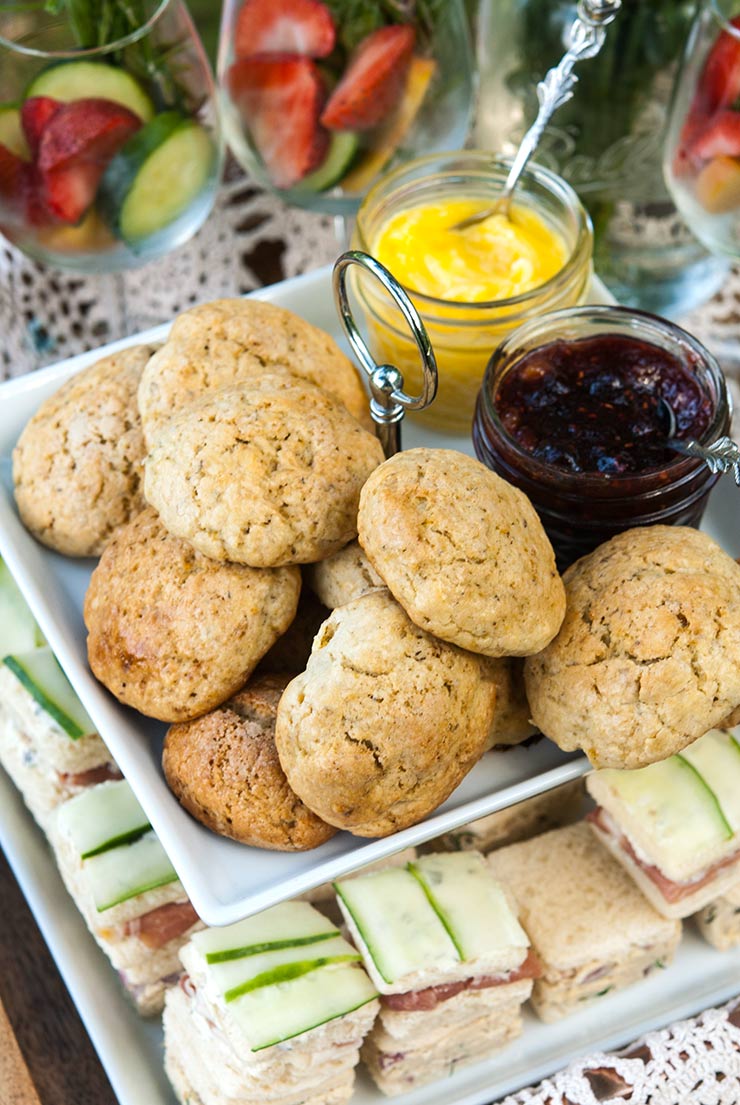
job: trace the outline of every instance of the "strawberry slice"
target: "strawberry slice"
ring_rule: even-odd
[[[689,150],[689,155],[692,161],[707,161],[719,156],[740,157],[740,112],[726,110],[721,112],[694,138]]]
[[[740,38],[727,31],[723,30],[714,44],[707,58],[699,83],[695,108],[711,115],[717,108],[726,107],[735,102],[740,95]],[[730,21],[732,27],[740,32],[740,15]]]
[[[0,144],[0,218],[4,225],[21,225],[42,226],[54,221],[53,217],[44,204],[39,193],[37,172],[35,166],[19,158],[4,146]]]
[[[292,187],[321,164],[327,154],[330,138],[328,132],[319,125],[319,115],[325,99],[324,83],[316,66],[309,58],[286,54],[267,54],[237,61],[230,69],[227,80],[232,98],[243,118],[254,145],[276,187],[284,189]]]
[[[76,224],[93,202],[100,179],[109,161],[121,147],[142,125],[139,117],[124,107],[109,100],[89,98],[62,105],[50,119],[42,133],[38,151],[37,163],[41,179],[41,192],[47,207],[63,222]]]
[[[37,155],[42,133],[49,121],[62,106],[61,102],[50,97],[40,96],[27,99],[21,107],[21,124],[33,158]]]
[[[25,162],[6,147],[0,143],[0,211],[4,217],[9,213],[17,213],[22,207],[23,187]]]
[[[235,54],[238,59],[265,53],[290,53],[315,58],[326,57],[333,51],[336,39],[336,32],[331,12],[321,0],[245,0],[235,23]]]
[[[415,43],[415,29],[410,23],[383,27],[371,33],[357,47],[341,80],[334,90],[321,116],[321,124],[335,130],[357,130],[370,129],[384,120],[396,106],[402,95]]]

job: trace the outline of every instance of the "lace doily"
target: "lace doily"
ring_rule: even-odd
[[[709,1009],[696,1018],[678,1022],[664,1029],[652,1032],[624,1051],[616,1053],[598,1053],[573,1063],[569,1067],[538,1085],[502,1099],[498,1105],[600,1105],[604,1101],[627,1102],[631,1105],[737,1105],[740,1100],[740,1004],[734,1001],[724,1007]]]

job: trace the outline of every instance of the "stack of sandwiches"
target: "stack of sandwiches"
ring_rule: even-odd
[[[195,934],[180,952],[185,972],[178,986],[168,992],[164,1017],[166,1070],[182,1105],[341,1105],[351,1097],[360,1046],[377,1013],[376,989],[363,969],[358,952],[342,937],[336,927],[307,902],[286,902],[236,924]]]
[[[740,742],[733,732],[713,729],[680,753],[644,768],[630,771],[604,770],[596,772],[587,779],[587,787],[597,806],[588,818],[595,834],[630,875],[645,896],[664,917],[685,918],[734,889],[740,882]]]
[[[494,876],[514,895],[523,924],[542,967],[542,976],[535,980],[531,1000],[537,1015],[549,1023],[583,1008],[586,1003],[639,980],[669,963],[680,940],[681,923],[664,917],[654,909],[623,870],[595,838],[585,823],[581,822],[493,852],[487,861]]]
[[[386,1094],[402,1093],[444,1076],[461,1066],[482,1059],[521,1033],[521,1006],[530,994],[538,966],[529,951],[529,942],[506,896],[486,868],[484,859],[475,852],[426,855],[404,868],[393,867],[336,883],[339,903],[353,941],[361,953],[366,969],[381,996],[379,1016],[363,1047],[362,1056],[376,1084]]]
[[[108,751],[45,641],[6,566],[0,560],[0,761],[19,790],[38,823],[45,829],[52,810],[85,787],[107,779],[120,777]]]
[[[202,926],[164,851],[128,784],[124,780],[105,782],[85,790],[56,809],[50,819],[49,836],[64,883],[97,942],[119,974],[141,1015],[152,1015],[162,1010],[165,989],[176,981],[179,974],[178,951],[189,934]]]

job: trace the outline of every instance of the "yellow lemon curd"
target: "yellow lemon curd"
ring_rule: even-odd
[[[499,214],[462,231],[453,229],[456,223],[486,207],[484,200],[444,198],[398,211],[381,223],[369,244],[372,252],[410,292],[424,320],[437,357],[439,380],[438,397],[422,418],[441,430],[468,431],[485,367],[494,349],[523,319],[525,311],[552,309],[552,292],[538,290],[566,265],[570,253],[564,238],[532,208],[514,204],[511,218]],[[364,285],[371,345],[378,360],[401,368],[407,392],[417,392],[421,383],[420,356],[400,316],[378,289]],[[579,301],[577,292],[556,301],[556,306],[567,306]],[[503,302],[518,296],[529,296],[522,305]],[[433,305],[417,296],[433,297]],[[579,293],[588,284],[584,276]]]
[[[565,242],[534,210],[514,205],[510,218],[503,214],[493,215],[484,221],[463,230],[453,229],[456,224],[481,210],[482,203],[461,199],[426,204],[397,212],[382,226],[374,243],[374,254],[405,287],[423,295],[459,303],[483,303],[512,298],[541,286],[560,271],[568,257]]]

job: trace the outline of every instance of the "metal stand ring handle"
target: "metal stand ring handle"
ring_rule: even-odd
[[[400,422],[406,410],[421,411],[432,403],[437,394],[438,378],[436,360],[429,337],[419,314],[403,287],[381,263],[365,252],[352,250],[344,253],[336,261],[333,271],[333,288],[339,316],[349,342],[369,380],[371,391],[370,414],[378,426],[378,432],[387,458],[400,449]],[[403,389],[404,379],[399,369],[391,365],[377,364],[355,322],[347,291],[347,275],[351,265],[357,265],[369,272],[380,282],[395,302],[405,319],[420,353],[422,364],[422,392],[417,398],[407,395]]]

